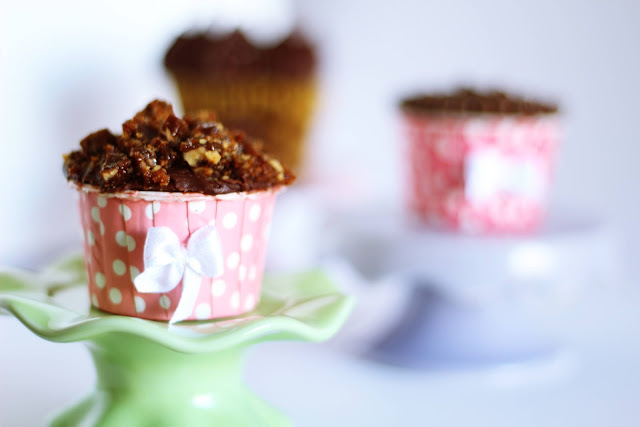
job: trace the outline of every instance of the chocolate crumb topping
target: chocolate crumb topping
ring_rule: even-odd
[[[256,74],[279,75],[291,77],[305,77],[313,74],[316,62],[313,46],[298,32],[294,32],[276,46],[259,46],[252,44],[239,30],[225,35],[216,34],[211,32],[187,33],[180,36],[169,49],[163,61],[167,69],[173,72],[208,73],[212,72],[236,74]]]
[[[414,113],[489,113],[511,115],[527,115],[552,114],[558,111],[557,105],[549,104],[498,91],[478,92],[468,88],[463,88],[449,94],[442,94],[420,95],[402,100],[400,105],[403,110]]]
[[[89,184],[109,193],[127,190],[137,190],[175,192],[193,192],[214,195],[235,192],[262,190],[275,186],[291,184],[296,177],[276,159],[262,152],[260,143],[249,139],[240,131],[226,129],[210,112],[188,115],[181,119],[175,116],[171,105],[155,99],[131,119],[124,122],[122,135],[113,135],[107,128],[90,134],[80,142],[81,149],[64,155],[64,173],[68,180],[81,184]]]

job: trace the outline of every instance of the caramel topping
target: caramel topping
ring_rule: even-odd
[[[97,187],[106,192],[134,190],[177,192],[194,192],[214,195],[235,192],[259,190],[292,183],[296,177],[276,160],[262,152],[260,143],[249,139],[240,131],[228,130],[217,121],[212,113],[202,112],[181,119],[175,116],[171,105],[162,101],[154,100],[130,120],[124,122],[122,135],[114,135],[106,129],[90,134],[80,142],[81,149],[64,155],[64,173],[68,180]]]

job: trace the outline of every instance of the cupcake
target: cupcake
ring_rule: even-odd
[[[260,46],[250,42],[241,32],[237,31],[226,35],[208,33],[186,33],[179,37],[169,49],[164,60],[165,67],[173,76],[178,88],[185,112],[189,113],[203,109],[213,110],[225,124],[245,130],[249,135],[262,139],[266,145],[266,149],[295,170],[301,165],[304,153],[304,140],[316,100],[315,56],[314,47],[299,33],[295,32],[275,46]]]
[[[251,311],[258,304],[270,222],[276,193],[294,180],[294,175],[276,159],[262,152],[260,147],[241,132],[225,128],[213,114],[204,112],[188,115],[181,119],[175,116],[171,105],[155,100],[122,125],[122,135],[115,135],[105,129],[91,134],[80,142],[81,149],[64,155],[64,172],[71,185],[78,191],[81,218],[85,239],[85,258],[91,303],[96,308],[111,313],[148,319],[175,322],[183,320],[210,319],[239,315]]]
[[[408,147],[408,209],[422,221],[440,228],[477,233],[528,233],[538,229],[545,217],[555,155],[560,138],[558,110],[555,105],[495,91],[482,93],[467,89],[461,89],[453,93],[415,96],[403,100],[400,104]]]

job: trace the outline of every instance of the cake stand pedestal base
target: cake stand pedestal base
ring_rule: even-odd
[[[219,425],[248,426],[284,426],[290,424],[285,416],[256,397],[243,383],[242,376],[245,348],[239,347],[207,354],[187,354],[174,351],[145,339],[127,334],[111,334],[107,336],[93,338],[88,345],[96,367],[97,375],[96,390],[83,400],[56,418],[51,425],[55,427],[82,426],[141,426],[145,425],[162,426],[204,426]]]
[[[264,278],[260,304],[253,312],[233,318],[171,324],[115,315],[90,308],[82,259],[75,257],[50,266],[41,273],[18,271],[0,271],[0,313],[8,312],[41,338],[56,342],[85,342],[92,356],[97,372],[97,386],[89,396],[54,419],[52,427],[91,426],[109,427],[138,426],[168,427],[183,426],[289,426],[288,418],[258,398],[245,386],[242,378],[245,352],[251,345],[270,340],[290,340],[323,341],[334,335],[345,321],[353,306],[353,300],[339,292],[324,273],[315,271],[292,275]]]

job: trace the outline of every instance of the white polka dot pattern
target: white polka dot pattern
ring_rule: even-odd
[[[132,212],[130,208],[126,205],[125,204],[121,204],[119,208],[120,213],[126,222],[130,220],[132,216]]]
[[[205,303],[201,303],[196,307],[195,314],[197,319],[202,320],[207,319],[210,317],[211,313],[211,308],[209,304]]]
[[[253,243],[253,236],[250,234],[246,234],[242,237],[241,244],[241,249],[243,252],[247,252],[252,249]]]
[[[121,303],[122,301],[122,294],[120,290],[116,288],[111,288],[109,291],[109,299],[113,304],[117,305]]]
[[[126,238],[127,236],[125,231],[118,231],[115,236],[116,242],[119,244],[117,245],[123,246],[123,247],[127,245]]]
[[[171,305],[171,301],[169,297],[166,295],[162,295],[160,298],[159,302],[161,307],[164,309],[169,309]]]
[[[148,219],[153,220],[155,215],[156,214],[160,211],[161,207],[161,206],[160,202],[155,201],[153,202],[148,204],[145,209],[145,214]]]
[[[260,217],[261,210],[260,205],[256,203],[252,205],[249,211],[249,218],[252,222],[256,222]]]
[[[233,270],[237,268],[239,264],[240,258],[240,254],[239,256],[238,252],[234,252],[228,255],[226,266],[231,270]]]
[[[249,294],[245,300],[245,305],[244,307],[246,311],[252,311],[255,305],[255,297],[251,294]]]
[[[126,272],[127,270],[126,265],[122,260],[118,259],[117,259],[115,260],[114,260],[112,265],[114,273],[119,276],[123,276]]]
[[[128,235],[123,231],[118,231],[115,236],[115,239],[118,244],[119,245],[123,247],[127,247],[128,251],[131,252],[135,250],[136,244],[136,243],[133,237]]]
[[[91,216],[93,220],[94,221],[99,223],[101,221],[100,216],[100,211],[98,207],[95,207],[91,208]]]
[[[256,280],[256,278],[257,270],[255,265],[252,265],[249,269],[248,276],[250,281]]]
[[[229,213],[224,216],[223,221],[223,227],[227,229],[230,229],[235,227],[237,223],[237,215],[234,213]]]
[[[204,278],[191,314],[190,320],[236,316],[253,309],[259,299],[261,272],[263,267],[266,245],[262,236],[268,225],[275,196],[273,192],[257,193],[235,197],[229,196],[182,201],[178,198],[164,199],[156,203],[142,198],[138,199],[127,196],[113,195],[105,197],[93,192],[86,192],[80,199],[85,237],[86,265],[91,278],[89,295],[92,304],[108,312],[157,320],[169,320],[179,303],[182,291],[181,282],[174,290],[164,294],[140,293],[135,289],[134,282],[144,266],[144,244],[148,228],[166,226],[174,231],[184,246],[190,235],[205,225],[217,226],[223,250],[224,271],[221,276],[214,278]]]
[[[205,201],[197,201],[193,202],[189,202],[188,204],[189,210],[195,214],[200,214],[204,212],[206,208],[206,204]]]
[[[99,289],[103,289],[104,288],[106,284],[106,280],[104,274],[100,272],[96,272],[95,275],[95,281],[96,285]]]
[[[135,308],[136,313],[142,313],[145,311],[146,307],[146,303],[144,299],[143,298],[139,296],[135,296],[134,298],[134,302]]]
[[[240,292],[236,291],[232,294],[230,301],[230,304],[233,309],[237,309],[239,306],[239,297],[240,299],[239,293]]]
[[[140,270],[136,267],[134,266],[130,266],[130,277],[132,282],[134,281],[136,277],[140,274]]]
[[[224,294],[226,290],[226,283],[222,280],[218,279],[213,281],[211,287],[211,292],[214,297],[218,297]]]

